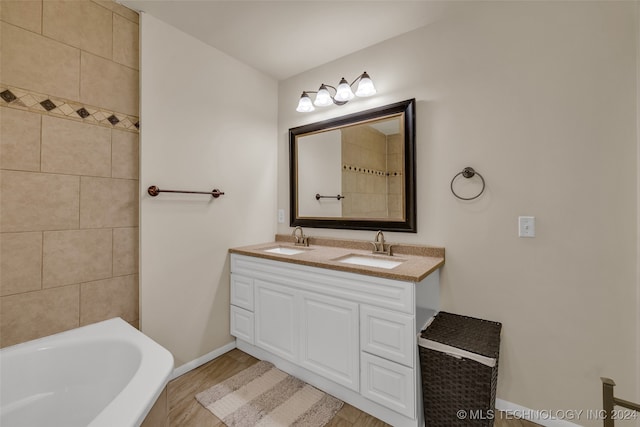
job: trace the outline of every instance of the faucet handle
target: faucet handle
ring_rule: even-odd
[[[309,245],[309,237],[307,236],[301,235],[303,236],[296,236],[295,239],[295,243],[293,243],[297,246],[303,246],[308,247]]]
[[[380,229],[376,234],[374,241],[370,243],[372,243],[374,247],[373,252],[375,254],[382,254],[391,255],[391,245],[385,244],[384,235]]]
[[[309,244],[308,237],[304,235],[304,233],[301,227],[300,226],[296,226],[292,234],[294,238],[294,244],[297,246],[309,246]],[[300,232],[299,234],[296,232]]]

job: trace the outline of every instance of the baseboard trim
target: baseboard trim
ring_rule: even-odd
[[[581,425],[570,422],[566,420],[550,417],[549,411],[542,411],[530,409],[501,399],[496,399],[495,405],[497,410],[503,411],[528,421],[547,427],[581,427]]]
[[[169,379],[170,381],[216,358],[227,352],[232,350],[236,348],[236,341],[234,341],[216,349],[196,359],[186,363],[174,369],[174,370]]]

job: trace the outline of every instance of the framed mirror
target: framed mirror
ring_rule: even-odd
[[[417,232],[416,218],[415,139],[415,98],[393,104],[316,123],[289,129],[290,165],[290,225],[307,227]]]

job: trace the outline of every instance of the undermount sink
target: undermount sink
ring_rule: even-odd
[[[305,252],[305,249],[300,249],[288,247],[278,246],[270,248],[262,250],[265,252],[283,255],[294,255],[299,254]]]
[[[393,259],[385,258],[373,256],[369,256],[356,254],[350,254],[334,260],[340,262],[350,264],[372,267],[376,267],[386,269],[393,269],[401,264],[406,260],[400,259],[395,260]]]

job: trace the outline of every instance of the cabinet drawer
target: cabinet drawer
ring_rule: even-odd
[[[250,311],[254,311],[254,300],[253,279],[251,278],[236,274],[231,274],[230,293],[230,300],[231,304],[245,309]]]
[[[394,411],[411,418],[415,419],[416,415],[415,374],[414,370],[378,357],[363,352],[361,355],[361,365],[362,369],[361,378],[361,394],[365,397]]]
[[[254,345],[254,313],[244,309],[234,306],[230,306],[230,333],[237,338]]]
[[[361,339],[361,350],[405,365],[413,369],[416,350],[414,330],[415,317],[370,306],[362,305],[360,311]]]
[[[232,253],[231,258],[231,269],[232,273],[293,287],[299,289],[318,293],[338,298],[403,312],[412,315],[415,309],[414,288],[414,283],[334,270],[248,256]]]

